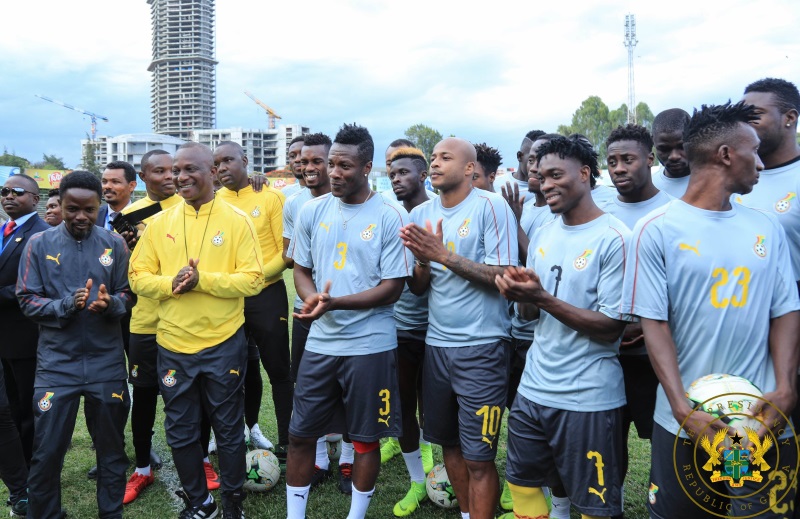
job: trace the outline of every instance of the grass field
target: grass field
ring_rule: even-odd
[[[81,411],[78,418],[71,448],[66,457],[62,474],[62,505],[71,518],[88,518],[97,517],[94,481],[88,480],[85,473],[94,465],[94,453]],[[160,399],[154,438],[154,447],[164,460],[164,467],[156,473],[156,482],[133,503],[125,507],[124,516],[130,518],[175,518],[182,507],[174,493],[180,486],[164,436],[162,403]],[[625,518],[630,519],[642,519],[648,517],[644,503],[647,496],[650,451],[649,443],[638,439],[633,432],[630,441],[631,458],[626,484]],[[402,457],[398,456],[382,467],[371,506],[367,517],[377,519],[393,517],[392,510],[395,502],[404,496],[410,484]],[[310,494],[307,514],[310,519],[343,518],[347,516],[350,499],[337,491],[335,476]],[[281,480],[271,492],[260,494],[250,493],[245,503],[245,511],[248,518],[280,518],[286,516],[285,493],[285,480]],[[268,379],[262,368],[262,377],[264,381],[264,395],[260,420],[262,431],[273,441],[277,436]],[[460,518],[456,510],[443,510],[427,502],[410,517],[418,519]],[[505,469],[506,419],[504,415],[497,461],[497,466],[502,478]],[[291,305],[295,294],[290,270],[285,275]],[[126,449],[130,459],[134,458],[129,423],[126,435]],[[434,446],[434,458],[437,463],[441,462],[441,450]],[[0,502],[4,503],[7,497],[7,489],[1,485]],[[219,491],[214,491],[215,499],[220,500]],[[0,506],[0,515],[6,515],[5,509]],[[212,461],[217,468],[216,457],[212,455]],[[573,509],[572,518],[579,516]],[[130,474],[134,467],[131,463]]]

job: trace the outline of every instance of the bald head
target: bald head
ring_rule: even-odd
[[[179,157],[183,155],[191,155],[195,161],[199,161],[206,166],[209,172],[214,165],[213,153],[210,148],[206,145],[194,142],[187,142],[180,146],[177,151],[175,157],[176,163]]]
[[[477,159],[477,153],[473,144],[466,140],[454,137],[450,137],[442,140],[434,146],[434,154],[437,148],[447,149],[457,157],[457,158],[462,159],[466,162],[475,162]]]
[[[471,187],[477,156],[475,148],[471,143],[463,139],[450,137],[443,140],[436,144],[431,155],[430,168],[430,177],[432,185],[443,193],[454,191],[468,192]]]

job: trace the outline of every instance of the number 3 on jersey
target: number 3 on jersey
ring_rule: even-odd
[[[347,244],[344,242],[339,242],[336,247],[339,253],[340,259],[334,262],[334,268],[341,271],[344,267],[346,262],[347,248]]]
[[[739,266],[732,270],[731,274],[734,280],[730,280],[729,272],[724,268],[718,267],[712,272],[712,277],[716,280],[710,290],[710,302],[714,308],[723,309],[728,307],[729,305],[737,308],[744,307],[747,303],[748,292],[751,273],[747,267]],[[741,291],[740,295],[733,294],[730,298],[720,298],[719,291],[729,283],[729,281],[733,281],[741,287]]]

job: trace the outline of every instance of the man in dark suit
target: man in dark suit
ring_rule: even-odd
[[[0,354],[6,378],[6,390],[12,414],[22,441],[24,456],[27,463],[31,462],[33,438],[33,415],[32,411],[38,335],[38,326],[22,314],[15,293],[19,264],[23,250],[28,241],[34,234],[49,229],[48,225],[37,216],[36,209],[39,198],[39,187],[34,179],[25,175],[15,175],[8,178],[0,193],[0,204],[11,219],[2,226],[2,243],[0,247],[0,328],[3,332],[3,339],[0,343]]]
[[[115,161],[107,164],[102,174],[101,182],[103,191],[103,197],[106,203],[99,208],[96,224],[109,230],[113,230],[110,222],[126,207],[131,204],[131,200],[136,184],[137,175],[133,166],[127,162],[121,161]]]

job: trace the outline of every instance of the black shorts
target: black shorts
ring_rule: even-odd
[[[619,359],[623,372],[627,405],[623,409],[624,430],[628,430],[629,424],[634,423],[639,437],[643,439],[650,439],[652,435],[656,397],[656,393],[659,382],[648,355],[620,355]]]
[[[648,503],[651,518],[662,519],[696,519],[714,517],[754,517],[770,519],[792,517],[792,506],[797,494],[796,474],[797,464],[797,446],[795,438],[780,440],[763,456],[770,467],[769,471],[761,471],[762,482],[745,481],[741,488],[732,488],[725,481],[711,482],[709,477],[711,472],[703,468],[710,459],[702,448],[697,449],[689,439],[677,437],[656,423],[651,441],[651,466]],[[749,465],[751,475],[755,467]]]
[[[539,405],[518,394],[510,412],[508,420],[508,440],[506,478],[510,483],[523,487],[563,486],[572,504],[583,514],[594,516],[613,516],[622,514],[622,482],[621,465],[624,449],[620,432],[622,423],[622,408],[592,412],[580,412],[557,409]]]
[[[305,347],[310,331],[311,322],[309,322],[294,318],[292,325],[291,352],[291,379],[293,383],[297,383],[299,368],[305,349]],[[293,313],[300,313],[301,309],[295,308]]]
[[[248,336],[247,339],[248,353],[247,357],[248,361],[256,360],[260,360],[260,354],[258,346],[252,336]]]
[[[439,347],[426,345],[423,373],[423,403],[425,411],[424,439],[442,446],[460,446],[464,458],[471,461],[493,461],[496,456],[501,422],[506,400],[509,354],[509,345],[507,341],[501,340],[493,343],[473,346],[451,347]]]
[[[396,349],[379,353],[351,356],[334,356],[305,351],[294,394],[294,407],[289,428],[290,434],[302,438],[318,438],[330,432],[348,433],[350,439],[362,442],[374,442],[385,437],[396,437],[401,435],[401,419],[397,372]]]
[[[426,329],[416,330],[403,330],[397,329],[397,336],[398,348],[397,346],[398,355],[412,363],[420,365],[424,362],[425,348]]]
[[[158,347],[155,334],[142,334],[130,333],[128,359],[129,375],[129,381],[133,386],[145,388],[154,388],[159,386],[159,378],[157,369]]]
[[[518,386],[519,386],[526,362],[527,354],[533,340],[511,338],[511,343],[512,347],[511,358],[509,365],[509,375],[506,406],[510,410],[516,397]]]

